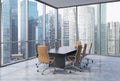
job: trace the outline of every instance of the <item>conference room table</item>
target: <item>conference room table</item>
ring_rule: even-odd
[[[49,56],[51,57],[55,57],[55,67],[62,68],[64,68],[65,67],[66,57],[69,55],[75,54],[76,52],[76,50],[74,46],[64,46],[60,47],[58,49],[54,48],[49,50]]]

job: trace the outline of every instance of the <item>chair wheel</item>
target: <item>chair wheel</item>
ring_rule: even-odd
[[[93,64],[93,59],[92,62]]]
[[[84,65],[83,67],[85,68],[87,66]]]
[[[39,72],[39,70],[36,71]]]
[[[88,64],[85,65],[88,66]]]
[[[53,74],[56,74],[54,71]]]
[[[72,73],[72,71],[69,71],[69,73]]]

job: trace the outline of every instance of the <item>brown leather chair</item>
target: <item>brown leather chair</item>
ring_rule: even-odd
[[[36,65],[38,69],[37,72],[39,72],[39,65],[42,64],[48,64],[48,67],[44,68],[43,66],[44,69],[41,74],[43,75],[45,70],[47,70],[49,68],[49,64],[52,63],[54,64],[54,74],[55,72],[55,61],[54,63],[55,59],[55,58],[50,59],[48,53],[48,51],[47,46],[39,45],[37,47],[38,55],[38,59],[39,63],[37,64]]]
[[[90,61],[90,59],[93,64],[93,60],[86,57],[86,56],[90,54],[92,46],[92,42],[89,49],[89,53],[86,53],[87,45],[85,42],[82,54],[82,59],[83,57],[86,61],[87,59],[87,61],[84,66],[85,67],[87,67]]]
[[[40,46],[40,43],[37,43],[36,46],[36,57],[38,57],[38,51],[37,48],[39,44]]]
[[[80,64],[81,54],[82,49],[82,45],[78,45],[77,48],[77,49],[76,53],[74,57],[73,56],[69,56],[67,59],[67,61],[71,61],[71,64],[70,65],[65,67],[66,68],[73,68],[71,69],[77,70],[81,72]],[[71,72],[71,71],[70,70],[70,72]]]
[[[81,42],[79,41],[75,41],[74,45],[76,49],[78,46],[79,45],[81,45]]]
[[[92,44],[91,42],[89,49],[89,52],[84,54],[86,55],[84,56],[90,55],[91,54]],[[89,65],[90,60],[93,64],[93,60],[89,58],[85,57],[87,58],[85,58],[87,61]]]
[[[85,57],[86,55],[87,44],[85,42],[82,54],[82,57]]]

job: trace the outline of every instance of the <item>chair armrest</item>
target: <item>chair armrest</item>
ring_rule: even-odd
[[[66,58],[68,61],[73,61],[76,57],[73,55],[69,56]]]
[[[55,57],[49,57],[49,59],[55,60]]]

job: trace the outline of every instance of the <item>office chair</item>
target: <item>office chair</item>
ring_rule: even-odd
[[[81,42],[79,41],[75,41],[74,45],[76,49],[78,46],[79,45],[81,45]]]
[[[87,44],[85,42],[82,54],[82,57],[85,57],[86,55]]]
[[[37,48],[39,44],[40,46],[40,43],[36,43],[36,57],[38,57],[38,51]]]
[[[83,51],[82,55],[82,59],[85,58],[83,59],[87,60],[87,62],[83,64],[86,64],[83,66],[84,68],[87,67],[90,61],[90,59],[93,64],[93,60],[86,57],[86,56],[90,54],[92,46],[92,42],[89,49],[89,53],[88,54],[86,53],[87,45],[85,42]]]
[[[37,46],[38,55],[38,59],[39,63],[35,65],[37,66],[37,72],[39,72],[39,65],[44,64],[48,65],[52,63],[53,64],[54,64],[54,72],[52,73],[55,73],[55,64],[54,60],[55,62],[55,58],[50,58],[52,59],[49,58],[47,46],[44,46],[41,45]],[[44,69],[41,74],[43,75],[45,70],[46,70],[50,67],[49,66],[45,68]]]
[[[84,56],[90,55],[91,54],[92,44],[91,42],[89,49],[89,52],[84,54]],[[87,61],[89,65],[90,60],[93,64],[93,60],[89,58],[85,57],[87,58],[85,58]]]
[[[83,51],[81,54],[81,59],[83,59],[86,55],[87,44],[85,42],[84,46]],[[88,60],[87,63],[83,62],[82,63],[86,64],[82,67],[86,68],[84,67],[88,66]]]
[[[68,65],[70,66],[66,66],[65,69],[68,68],[80,71],[81,73],[80,63],[81,55],[82,45],[78,45],[76,49],[77,49],[75,56],[69,56],[67,57],[67,61],[71,61],[72,62]],[[71,69],[70,72],[71,74]]]
[[[80,44],[81,46],[81,42],[79,41],[75,41],[74,46],[76,50]],[[74,54],[69,55],[65,58],[70,57],[75,57],[75,52]]]

